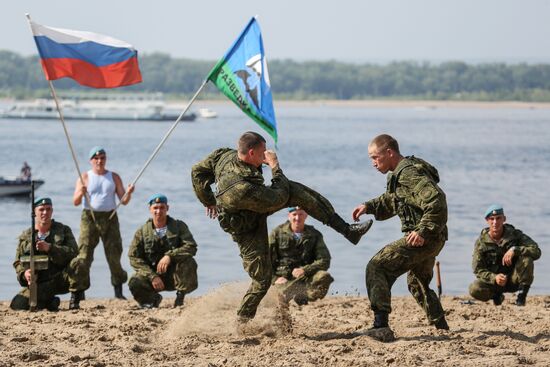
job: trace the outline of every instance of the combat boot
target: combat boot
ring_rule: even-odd
[[[24,296],[20,294],[17,294],[12,300],[9,307],[13,310],[29,310],[30,306],[29,305],[29,298]]]
[[[141,309],[147,309],[158,308],[163,298],[161,294],[157,293],[152,303],[140,303],[139,305]]]
[[[59,297],[55,296],[47,303],[45,308],[49,311],[54,312],[55,312],[59,311],[60,299]]]
[[[115,298],[123,300],[126,300],[126,297],[124,297],[123,292],[122,284],[118,284],[120,285],[115,285],[114,288]]]
[[[293,299],[294,299],[295,303],[300,306],[307,305],[308,305],[308,296],[303,294],[297,294],[299,295],[295,295]]]
[[[388,313],[384,312],[375,312],[374,318],[374,322],[372,327],[361,334],[366,335],[375,339],[382,342],[391,342],[395,340],[395,335],[389,326],[388,319]]]
[[[445,330],[449,330],[449,327],[447,322],[444,316],[443,316],[433,325],[437,328],[435,329]]]
[[[184,305],[184,301],[185,293],[181,291],[177,291],[176,294],[176,298],[174,302],[174,308],[183,306]]]
[[[372,219],[362,223],[352,224],[351,225],[344,221],[338,214],[334,213],[329,220],[330,221],[326,224],[335,230],[340,233],[353,244],[356,245],[360,240],[363,235],[369,230],[373,223]]]
[[[493,297],[492,299],[495,306],[497,306],[501,305],[505,298],[504,294],[500,292],[497,292]]]
[[[71,292],[71,296],[69,304],[69,310],[76,310],[80,309],[80,301],[84,299],[84,291],[74,291],[76,292]]]
[[[376,312],[374,315],[374,320],[372,329],[386,328],[389,327],[388,317],[388,313],[386,312]]]
[[[519,291],[517,295],[516,302],[515,301],[516,306],[525,306],[527,294],[530,288],[530,286],[528,285],[520,285],[519,287]]]

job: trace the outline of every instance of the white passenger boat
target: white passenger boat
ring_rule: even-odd
[[[175,121],[181,113],[181,110],[170,108],[161,100],[72,100],[68,99],[60,102],[64,118],[68,120],[142,120],[159,121],[170,120]],[[25,101],[15,103],[2,113],[0,117],[15,119],[59,119],[54,100],[38,99],[33,101]],[[182,119],[184,121],[192,121],[196,118],[196,114],[187,112]]]

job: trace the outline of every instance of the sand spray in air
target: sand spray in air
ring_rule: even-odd
[[[166,338],[175,338],[188,335],[205,335],[216,336],[236,334],[236,313],[242,299],[249,285],[247,282],[235,282],[221,285],[208,293],[185,305],[180,318],[172,322],[166,333]],[[268,293],[261,302],[256,316],[249,324],[248,329],[254,334],[273,335],[277,334],[276,326],[278,317],[277,306],[277,292],[272,286]]]

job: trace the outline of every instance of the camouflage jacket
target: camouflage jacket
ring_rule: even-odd
[[[502,264],[502,259],[504,255],[510,248],[514,247],[514,252],[515,256],[527,256],[535,260],[539,259],[541,255],[541,251],[536,242],[519,230],[508,224],[504,224],[504,233],[500,244],[496,244],[491,238],[489,234],[489,228],[483,229],[475,244],[472,262],[473,271],[477,278],[482,281],[494,285],[496,273],[509,274],[513,271],[513,266],[506,266]]]
[[[139,229],[136,232],[128,253],[131,265],[137,273],[146,276],[151,280],[158,275],[156,272],[157,265],[161,258],[167,255],[171,258],[171,263],[177,262],[186,257],[191,257],[195,255],[197,251],[197,245],[193,237],[186,224],[182,221],[174,219],[168,216],[167,221],[167,231],[165,237],[159,238],[154,229],[152,219],[150,219]]]
[[[235,150],[228,148],[222,148],[213,152],[202,161],[192,166],[192,183],[196,195],[204,206],[216,205],[220,214],[219,218],[220,224],[225,231],[232,233],[237,233],[254,227],[258,214],[268,214],[283,208],[289,197],[289,183],[279,166],[272,171],[272,186],[265,186],[261,168],[255,167],[240,160]],[[211,185],[216,183],[216,195],[212,190]]]
[[[37,271],[37,282],[41,283],[49,280],[62,271],[68,266],[72,259],[78,255],[78,247],[75,239],[70,227],[66,226],[59,222],[52,220],[50,229],[45,241],[51,245],[49,252],[44,252],[36,250],[34,252],[35,255],[48,255],[48,269]],[[19,283],[23,286],[28,286],[27,282],[24,276],[25,268],[20,260],[22,256],[26,256],[30,255],[31,239],[31,229],[29,228],[21,233],[18,239],[19,243],[16,252],[15,260],[13,264],[16,272]]]
[[[403,233],[415,231],[424,238],[442,238],[447,239],[447,209],[446,196],[438,185],[439,177],[435,168],[423,160],[413,157],[405,157],[399,163],[394,171],[387,176],[387,191],[379,197],[365,203],[368,214],[373,214],[377,220],[386,220],[398,214],[402,224],[401,229]]]
[[[312,226],[305,225],[302,236],[299,240],[294,237],[289,220],[274,229],[270,234],[269,241],[274,275],[292,280],[292,269],[302,267],[306,276],[311,276],[321,270],[328,270],[331,258],[330,253],[324,241],[321,233]]]

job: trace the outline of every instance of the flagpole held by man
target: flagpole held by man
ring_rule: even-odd
[[[217,88],[231,100],[247,115],[271,135],[277,143],[278,137],[275,116],[272,99],[269,77],[261,33],[256,17],[252,17],[239,36],[226,53],[211,70],[197,91],[193,96],[179,116],[169,129],[134,179],[131,184],[135,185],[145,170],[156,156],[163,145],[210,80]],[[120,205],[120,201],[113,213],[112,217]]]
[[[27,12],[26,16],[38,50],[43,71],[53,97],[71,154],[81,183],[84,187],[84,181],[74,149],[66,126],[64,117],[52,81],[67,77],[82,85],[94,88],[113,88],[131,85],[142,81],[137,58],[137,51],[129,44],[111,37],[90,32],[56,28],[41,25],[32,21],[30,16]],[[95,222],[94,208],[90,208],[92,218]],[[88,192],[85,197],[91,202]]]

